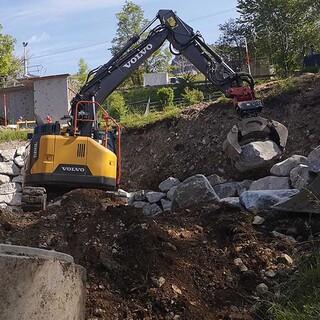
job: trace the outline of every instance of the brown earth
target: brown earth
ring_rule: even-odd
[[[169,176],[173,176],[182,179],[201,172],[206,175],[217,173],[229,178],[250,178],[237,176],[222,152],[222,144],[229,130],[238,119],[232,104],[214,104],[209,105],[205,104],[184,110],[181,118],[165,120],[139,129],[126,130],[123,139],[123,188],[128,189],[157,189],[158,184]],[[285,157],[296,153],[306,155],[320,143],[320,128],[319,124],[320,114],[320,75],[306,75],[296,79],[298,85],[279,95],[275,95],[280,86],[278,82],[257,86],[258,95],[263,98],[265,109],[262,115],[280,122],[287,126],[289,130],[289,137]]]
[[[65,196],[61,206],[50,207],[46,212],[20,214],[0,212],[0,242],[31,246],[61,251],[72,255],[77,263],[86,267],[88,275],[87,294],[87,319],[184,319],[188,320],[239,319],[262,319],[258,313],[254,315],[252,307],[256,300],[255,288],[258,283],[265,282],[273,292],[273,287],[281,278],[281,273],[285,274],[294,266],[284,264],[280,257],[284,253],[294,257],[296,250],[288,243],[271,237],[268,229],[262,228],[254,229],[251,223],[252,215],[227,207],[206,206],[192,210],[185,210],[172,214],[161,215],[155,218],[145,218],[139,210],[120,205],[107,198],[103,191],[75,190]],[[248,268],[248,272],[241,272],[234,263],[234,258],[240,258]],[[278,272],[277,278],[269,279],[264,276],[265,270],[274,270]],[[303,220],[297,220],[297,227],[303,225]],[[277,227],[281,225],[278,216]]]

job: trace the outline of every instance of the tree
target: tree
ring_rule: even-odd
[[[4,79],[11,78],[16,78],[19,74],[20,71],[21,73],[21,61],[17,58],[14,56],[14,52],[15,40],[12,36],[8,35],[2,33],[2,27],[0,24],[0,78]]]
[[[246,52],[245,51],[245,40],[246,34],[245,25],[240,23],[235,19],[231,19],[223,24],[219,25],[219,29],[221,33],[220,37],[216,43],[216,48],[232,68],[236,70],[241,70],[244,64]]]
[[[80,84],[81,87],[85,83],[89,72],[89,68],[88,65],[83,58],[80,58],[78,65],[77,81],[78,80]]]
[[[140,33],[143,28],[148,22],[148,20],[144,18],[144,12],[142,8],[131,0],[127,0],[121,10],[116,16],[118,20],[118,25],[115,38],[113,38],[111,51],[114,56],[119,50],[119,49],[123,48],[130,38]],[[167,71],[169,67],[169,63],[171,59],[171,54],[168,49],[160,49],[151,56],[148,61],[144,62],[140,69],[134,72],[130,77],[131,85],[138,86],[142,85],[143,81],[143,72],[154,72]]]
[[[265,54],[275,66],[278,73],[283,76],[288,76],[302,65],[302,58],[312,44],[319,49],[320,37],[320,29],[319,20],[320,14],[319,1],[309,0],[270,0],[266,1],[254,0],[238,0],[238,9],[241,15],[240,20],[251,32],[254,35],[257,48],[260,54]]]

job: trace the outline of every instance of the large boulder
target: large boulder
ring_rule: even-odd
[[[161,204],[163,211],[171,211],[172,205],[172,201],[164,199],[161,199]]]
[[[211,185],[213,186],[224,183],[227,181],[222,177],[220,177],[220,176],[216,174],[213,174],[207,177],[207,178]]]
[[[16,149],[8,149],[4,150],[1,150],[0,153],[3,160],[4,161],[12,161],[16,153]]]
[[[172,209],[181,208],[187,208],[199,205],[199,204],[208,203],[219,202],[220,199],[205,176],[200,174],[191,177],[182,182],[177,188],[174,194],[173,198]]]
[[[261,178],[251,183],[249,190],[273,190],[290,189],[290,182],[288,177],[266,176],[268,177]]]
[[[7,183],[0,185],[0,195],[5,195],[12,194],[18,192],[20,192],[22,188],[20,184],[16,183],[8,182],[10,183]]]
[[[151,191],[146,193],[146,197],[148,201],[148,202],[152,203],[156,203],[160,201],[160,200],[166,196],[166,194],[161,192],[155,192]]]
[[[301,190],[312,181],[312,177],[310,173],[308,165],[300,164],[290,171],[290,176],[291,184],[293,188]]]
[[[162,213],[162,209],[155,203],[151,204],[149,203],[143,207],[143,213],[147,216],[155,216],[161,213]]]
[[[172,201],[174,196],[174,194],[178,186],[175,186],[171,188],[167,193],[167,198]]]
[[[0,195],[0,203],[4,203],[9,205],[12,206],[19,206],[21,205],[22,197],[22,193],[10,193],[12,194],[8,194]]]
[[[160,183],[159,185],[159,189],[163,192],[168,192],[172,187],[177,186],[180,184],[180,180],[176,178],[172,177],[170,177]]]
[[[300,164],[307,164],[307,158],[301,155],[294,155],[289,158],[281,162],[277,163],[271,168],[270,172],[272,175],[279,176],[289,176],[291,170]]]
[[[313,150],[308,156],[308,164],[310,171],[314,172],[315,173],[320,173],[320,146],[319,146]]]
[[[220,198],[235,197],[237,196],[238,188],[238,182],[225,182],[227,183],[218,184],[213,186],[213,188],[216,193],[219,197]]]
[[[25,155],[26,147],[27,146],[20,146],[22,147],[18,147],[16,150],[16,156],[23,156]]]
[[[241,208],[240,200],[239,197],[226,197],[228,198],[224,198],[220,200],[220,203],[226,204],[232,207],[239,208]]]
[[[242,146],[242,152],[239,158],[235,163],[236,169],[240,172],[246,172],[251,170],[264,168],[274,163],[280,157],[282,153],[280,149],[276,143],[272,141],[256,141]]]
[[[0,174],[0,184],[4,184],[10,182],[10,177],[6,175]]]
[[[18,176],[20,174],[20,170],[18,166],[12,161],[8,161],[10,162],[0,162],[0,174],[2,174],[12,176]]]
[[[286,190],[265,190],[247,191],[243,193],[240,197],[240,202],[245,208],[251,212],[255,213],[255,214],[261,211],[267,210],[277,203],[285,201],[299,192],[299,190],[295,189],[288,189]]]
[[[18,156],[14,158],[14,163],[20,168],[22,168],[24,165],[24,160],[22,156]]]
[[[241,182],[228,182],[220,184],[213,186],[213,188],[219,197],[219,198],[236,197],[240,196],[244,191],[248,190],[252,182],[251,180],[245,180]]]

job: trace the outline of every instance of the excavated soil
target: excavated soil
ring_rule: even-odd
[[[103,191],[75,190],[65,196],[60,206],[52,206],[45,212],[20,214],[0,212],[0,242],[38,247],[60,251],[71,254],[77,263],[86,267],[88,279],[87,290],[87,319],[197,319],[201,320],[226,319],[257,319],[258,315],[254,315],[252,307],[256,300],[255,289],[257,284],[265,281],[271,288],[279,279],[279,275],[275,279],[268,279],[263,276],[265,270],[272,270],[285,272],[292,268],[279,260],[283,253],[293,256],[294,250],[290,244],[271,237],[269,230],[262,228],[254,229],[251,223],[252,215],[227,207],[206,206],[151,218],[145,218],[139,210],[124,206],[106,198]],[[241,258],[249,270],[242,273],[234,263],[234,258]]]
[[[258,177],[238,176],[226,159],[222,151],[222,144],[231,127],[239,120],[232,104],[220,104],[216,103],[209,105],[203,104],[185,110],[180,118],[166,120],[138,129],[126,130],[123,139],[123,187],[127,189],[156,189],[159,183],[171,175],[183,179],[197,173],[202,173],[206,175],[217,173],[228,178],[254,178]],[[272,93],[279,87],[279,83],[275,82],[263,85],[257,87],[258,94],[263,100],[265,107],[262,116],[276,120],[287,126],[289,130],[289,137],[284,157],[294,154],[306,155],[314,148],[320,144],[320,128],[319,124],[320,114],[320,76],[308,74],[296,79],[298,85],[277,96]]]

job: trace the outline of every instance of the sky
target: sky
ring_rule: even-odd
[[[125,1],[119,0],[0,0],[0,23],[3,27],[3,32],[12,35],[16,40],[16,55],[20,57],[23,55],[23,49],[22,42],[28,42],[28,51],[30,72],[40,75],[46,75],[64,73],[77,73],[79,59],[83,57],[91,69],[107,62],[111,57],[110,51],[111,41],[115,35],[117,27],[116,13],[120,11]],[[193,27],[196,31],[200,31],[207,43],[213,43],[219,38],[219,24],[237,16],[236,7],[236,0],[197,0],[193,1],[181,0],[170,1],[166,0],[135,0],[143,9],[147,19],[152,20],[160,9],[170,9],[176,11],[179,17]]]

